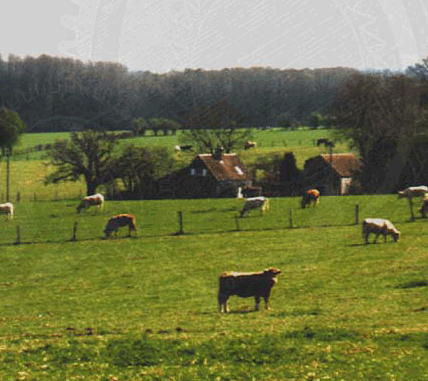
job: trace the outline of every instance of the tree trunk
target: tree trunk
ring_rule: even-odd
[[[87,196],[94,195],[96,193],[96,189],[98,185],[97,181],[93,180],[88,180],[87,178],[86,182],[87,192]]]

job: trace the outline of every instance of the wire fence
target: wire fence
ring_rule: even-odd
[[[410,217],[407,203],[397,200],[396,196],[389,196],[328,196],[321,199],[320,205],[303,209],[299,206],[301,199],[297,197],[283,198],[271,198],[269,210],[263,214],[256,209],[240,219],[239,214],[243,201],[238,199],[159,200],[125,201],[107,201],[104,210],[99,211],[94,206],[78,215],[76,208],[79,203],[77,196],[76,200],[48,201],[22,201],[14,203],[15,214],[12,219],[0,214],[0,227],[2,231],[0,238],[0,245],[55,242],[73,242],[103,239],[105,225],[114,214],[129,213],[136,217],[138,238],[213,234],[224,234],[238,232],[253,232],[273,230],[284,230],[306,228],[357,226],[366,217],[386,218],[397,224],[408,222]],[[127,237],[128,231],[125,227],[118,230],[117,238]]]

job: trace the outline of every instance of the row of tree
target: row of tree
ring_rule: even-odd
[[[356,175],[356,191],[367,193],[384,193],[396,191],[411,185],[428,184],[428,59],[424,59],[423,62],[407,69],[405,73],[359,73],[352,76],[340,86],[333,108],[334,112],[337,117],[337,127],[339,134],[351,140],[353,145],[357,148],[363,167]]]
[[[28,126],[28,132],[59,131],[71,131],[89,126],[101,129],[132,129],[134,119],[142,118],[146,120],[160,118],[170,119],[182,125],[186,122],[186,117],[198,108],[206,108],[223,99],[242,115],[244,126],[290,125],[305,120],[314,111],[326,113],[337,92],[339,83],[358,71],[354,69],[342,68],[287,70],[254,67],[250,69],[237,68],[218,70],[187,69],[183,72],[170,72],[166,74],[157,74],[145,71],[131,72],[122,64],[109,62],[92,62],[84,63],[79,60],[42,55],[36,58],[29,56],[22,58],[10,54],[7,61],[0,59],[0,104],[17,112]]]

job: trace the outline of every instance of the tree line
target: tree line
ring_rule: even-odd
[[[158,74],[147,71],[130,72],[123,64],[108,62],[83,62],[79,60],[42,55],[38,57],[9,55],[7,60],[0,59],[0,104],[18,113],[28,127],[27,132],[50,132],[80,130],[89,125],[104,130],[132,129],[134,120],[141,118],[146,120],[169,119],[181,125],[185,124],[187,116],[196,109],[209,107],[223,99],[242,115],[244,126],[284,126],[304,121],[313,112],[326,113],[334,99],[340,82],[359,71],[349,68],[306,69],[302,70],[253,67],[249,69],[237,68],[217,70],[187,69],[181,72],[174,71],[164,74]]]

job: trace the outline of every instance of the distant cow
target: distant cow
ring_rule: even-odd
[[[377,234],[373,242],[375,244],[379,236],[383,234],[385,243],[387,240],[387,235],[391,235],[396,243],[397,242],[401,234],[394,226],[389,220],[377,218],[366,218],[362,223],[362,234],[366,244],[370,243],[369,242],[369,235],[372,233]]]
[[[191,145],[175,145],[174,149],[178,152],[179,151],[187,151],[192,150],[193,146]]]
[[[128,236],[131,236],[131,231],[137,231],[136,226],[136,220],[134,216],[130,214],[121,214],[113,216],[109,221],[108,221],[104,231],[106,237],[110,237],[111,234],[114,233],[116,234],[119,228],[122,227],[128,226],[129,230]]]
[[[247,141],[244,146],[244,149],[247,150],[251,148],[253,148],[257,147],[257,142]]]
[[[261,214],[269,209],[269,199],[263,196],[259,197],[247,198],[243,206],[239,217],[243,218],[243,215],[251,210],[256,209],[260,209]]]
[[[317,146],[320,146],[322,144],[326,146],[326,147],[330,147],[332,148],[334,147],[334,143],[331,141],[325,138],[321,138],[316,141]]]
[[[259,310],[259,306],[260,298],[263,297],[265,302],[266,309],[269,309],[269,298],[272,288],[277,281],[276,276],[282,272],[278,269],[272,267],[261,272],[250,272],[246,273],[236,272],[225,272],[220,276],[219,281],[218,303],[220,312],[228,312],[227,301],[231,295],[236,295],[242,297],[255,297],[255,311]]]
[[[0,214],[6,214],[6,218],[9,219],[7,218],[13,219],[13,212],[14,208],[12,203],[6,203],[4,204],[0,204]]]
[[[307,205],[310,205],[312,201],[314,207],[319,204],[320,192],[316,189],[309,189],[311,190],[307,190],[303,196],[301,201],[301,205],[302,209],[305,209]]]
[[[77,207],[77,213],[80,213],[82,209],[87,209],[91,206],[97,206],[97,210],[102,210],[104,207],[104,202],[105,202],[104,198],[102,194],[94,194],[96,195],[87,196],[82,198],[81,202]]]
[[[414,197],[424,197],[427,192],[428,194],[428,187],[426,186],[415,186],[413,187],[409,187],[403,190],[398,192],[398,198],[406,198],[411,199]]]

